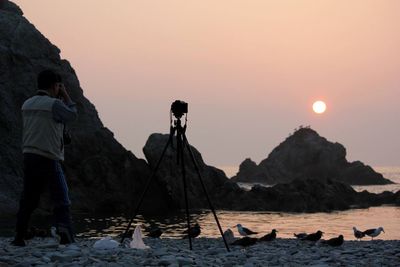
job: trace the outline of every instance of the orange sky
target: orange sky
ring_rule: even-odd
[[[201,151],[207,163],[214,165],[237,165],[248,156],[259,162],[294,129],[300,125],[309,125],[330,140],[342,143],[347,149],[350,160],[361,160],[370,165],[400,165],[400,104],[400,15],[400,0],[361,0],[355,1],[267,0],[169,1],[97,0],[17,0],[27,18],[62,51],[62,57],[68,59],[76,70],[85,94],[96,106],[104,123],[114,132],[117,139],[137,156],[142,157],[141,150],[149,134],[156,132],[168,132],[169,106],[174,99],[182,99],[189,103],[189,141]],[[322,115],[313,114],[311,107],[314,100],[325,100],[329,109]]]

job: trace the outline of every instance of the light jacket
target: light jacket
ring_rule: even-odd
[[[74,120],[77,116],[77,111],[74,103],[65,103],[58,99],[50,97],[46,91],[38,91],[38,95],[32,97],[25,101],[22,107],[23,129],[23,153],[31,153],[36,154],[55,160],[64,160],[64,153],[63,130],[67,122]]]

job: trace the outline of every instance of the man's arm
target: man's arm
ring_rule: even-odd
[[[53,105],[52,109],[54,121],[55,120],[58,122],[66,123],[75,120],[77,117],[77,113],[76,104],[71,101],[69,103],[65,103],[60,100],[56,100]]]
[[[52,109],[53,115],[54,120],[65,123],[75,120],[77,116],[77,111],[76,104],[72,101],[67,92],[64,85],[60,83],[59,93],[63,101],[59,100],[56,100],[54,104]]]

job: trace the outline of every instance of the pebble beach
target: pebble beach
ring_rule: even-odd
[[[158,239],[145,238],[144,243],[151,248],[145,250],[120,247],[108,250],[92,248],[97,239],[78,239],[76,244],[68,246],[60,245],[51,238],[37,238],[29,240],[26,247],[15,247],[10,245],[12,238],[0,238],[0,266],[117,266],[248,266],[344,266],[400,266],[400,240],[346,241],[339,247],[330,247],[319,242],[315,243],[293,239],[277,239],[271,242],[258,243],[246,248],[231,245],[231,252],[226,251],[221,238],[198,238],[194,240],[192,252],[188,248],[188,240],[162,238]]]

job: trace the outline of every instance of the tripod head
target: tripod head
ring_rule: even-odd
[[[170,120],[171,128],[176,129],[179,131],[182,130],[186,129],[187,119],[188,108],[188,104],[186,102],[179,100],[175,100],[171,105],[170,116]],[[181,119],[183,115],[187,115],[185,117],[185,123],[183,127],[182,126]],[[172,118],[175,117],[175,119]]]
[[[179,100],[175,100],[171,105],[171,113],[178,119],[179,119],[185,114],[187,114],[188,110],[188,105],[186,102]]]

